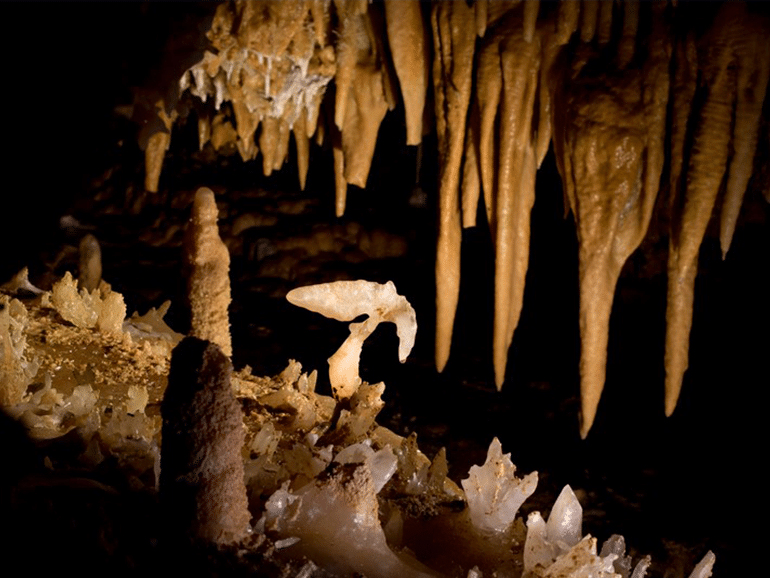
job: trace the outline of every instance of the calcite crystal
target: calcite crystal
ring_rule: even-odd
[[[122,330],[122,325],[126,315],[126,306],[121,294],[113,291],[106,285],[101,285],[99,289],[95,289],[89,292],[85,289],[78,290],[77,284],[68,271],[61,280],[54,284],[51,294],[51,302],[63,319],[81,328],[95,328],[103,332],[119,334]]]
[[[406,299],[397,293],[393,283],[380,284],[361,280],[357,281],[341,281],[294,289],[287,294],[286,298],[291,303],[340,321],[351,321],[361,315],[370,316],[364,322],[350,324],[350,335],[340,348],[329,360],[329,373],[332,387],[337,398],[350,398],[355,392],[362,381],[357,372],[363,343],[382,321],[389,321],[396,324],[399,341],[399,360],[404,363],[414,344],[417,327],[415,312]]]
[[[28,359],[26,337],[25,332],[29,322],[28,312],[22,302],[0,294],[0,406],[8,406],[20,402],[29,382],[35,377],[39,364],[36,360]]]
[[[520,506],[536,489],[538,477],[537,472],[533,472],[521,479],[515,477],[515,467],[510,459],[510,454],[502,454],[502,448],[498,439],[494,438],[489,447],[486,461],[483,466],[471,466],[468,478],[462,481],[462,487],[465,492],[471,519],[475,526],[488,533],[497,534],[506,532],[511,526]]]

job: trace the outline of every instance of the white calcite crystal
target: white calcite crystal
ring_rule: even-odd
[[[499,440],[495,437],[489,446],[486,462],[482,467],[474,466],[470,468],[469,477],[461,482],[467,497],[468,506],[473,524],[484,533],[505,533],[512,525],[517,512],[522,503],[535,491],[538,479],[537,472],[533,472],[523,478],[516,478],[514,465],[510,459],[510,454],[503,454]]]
[[[84,289],[78,291],[77,284],[68,271],[62,279],[53,285],[52,290],[51,302],[62,318],[80,328],[88,329],[95,328],[102,332],[109,333],[121,333],[123,322],[126,316],[126,308],[122,295],[107,288],[103,290],[97,289],[89,292]]]
[[[398,460],[389,445],[377,451],[373,450],[371,446],[371,440],[368,439],[363,442],[353,444],[343,449],[335,456],[334,461],[340,464],[348,464],[365,463],[368,467],[371,474],[375,489],[375,493],[378,493],[390,479],[396,471],[398,464]]]
[[[323,475],[301,488],[295,493],[289,491],[287,485],[275,492],[267,503],[265,517],[258,526],[264,524],[265,531],[277,533],[280,540],[299,539],[287,544],[285,550],[295,556],[307,556],[335,575],[346,576],[355,573],[372,578],[426,578],[436,575],[408,554],[391,550],[387,542],[379,518],[375,483],[368,465],[364,464],[340,464],[325,471]]]
[[[690,574],[689,578],[710,578],[712,574],[712,570],[716,557],[710,550],[696,566],[692,573]]]
[[[123,331],[129,333],[134,339],[139,340],[153,339],[162,341],[169,344],[166,353],[170,353],[171,349],[183,339],[184,335],[176,332],[168,326],[164,319],[171,305],[171,300],[166,300],[159,308],[150,308],[147,313],[140,316],[137,311],[128,319],[123,323]]]
[[[417,327],[415,311],[406,299],[397,293],[395,286],[391,281],[383,284],[363,280],[353,281],[341,281],[297,288],[289,292],[286,297],[290,303],[339,321],[350,321],[362,315],[368,315],[368,319],[359,323],[350,323],[350,335],[337,352],[329,358],[329,377],[336,398],[350,398],[357,390],[362,381],[358,373],[361,350],[364,342],[382,321],[395,323],[399,340],[399,360],[404,363],[414,345]]]
[[[0,286],[0,290],[14,295],[23,293],[27,293],[33,295],[40,295],[44,291],[40,289],[32,284],[29,280],[29,274],[28,267],[24,267],[9,281]]]
[[[52,386],[52,378],[48,372],[43,377],[43,387],[32,393],[27,393],[20,402],[6,409],[11,416],[21,422],[30,432],[35,439],[49,439],[58,437],[78,426],[84,431],[92,431],[98,427],[99,417],[95,411],[98,394],[91,386],[85,385],[76,386],[70,395],[63,394]]]
[[[0,405],[5,406],[20,402],[29,382],[36,375],[39,365],[37,359],[28,359],[28,355],[25,351],[27,346],[25,333],[29,320],[28,312],[23,304],[19,301],[0,294]]]
[[[613,563],[615,571],[623,578],[644,578],[651,563],[651,558],[649,555],[642,558],[632,570],[632,561],[631,556],[625,556],[625,540],[623,536],[614,533],[610,538],[606,540],[601,549],[600,556],[604,558],[613,553],[616,557]]]
[[[547,523],[543,519],[539,512],[534,512],[529,515],[527,522],[528,531],[524,549],[524,566],[526,571],[533,571],[537,568],[545,569],[552,565],[557,558],[567,552],[580,541],[582,534],[582,508],[572,490],[568,484],[563,489],[555,502]]]
[[[613,562],[616,557],[615,553],[603,558],[596,554],[596,539],[587,535],[566,553],[558,557],[550,567],[542,573],[535,572],[535,575],[544,578],[621,578],[614,570]]]

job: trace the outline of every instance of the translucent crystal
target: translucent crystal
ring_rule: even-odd
[[[350,321],[362,315],[369,315],[368,319],[359,323],[351,323],[349,336],[337,352],[329,358],[329,377],[336,398],[350,398],[357,390],[362,381],[359,375],[359,361],[363,343],[382,321],[387,321],[395,323],[399,340],[399,359],[403,364],[414,345],[417,327],[415,311],[404,297],[398,294],[393,283],[380,284],[363,280],[353,281],[341,281],[297,288],[287,294],[286,299],[293,304],[340,321]]]
[[[712,571],[715,560],[715,555],[710,550],[696,566],[692,573],[690,574],[689,578],[710,578],[712,574]]]
[[[537,472],[533,472],[521,479],[515,477],[515,467],[510,458],[510,454],[502,454],[501,445],[498,439],[494,438],[490,445],[485,463],[482,467],[474,466],[470,468],[469,477],[461,482],[466,494],[471,518],[474,525],[483,532],[492,533],[501,533],[509,529],[521,504],[533,493],[537,485]]]
[[[554,543],[562,542],[568,546],[573,546],[580,541],[582,534],[582,508],[570,486],[566,485],[555,502],[547,523],[547,535],[549,540]]]

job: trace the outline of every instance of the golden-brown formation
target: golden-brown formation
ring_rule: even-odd
[[[228,250],[220,237],[217,225],[218,211],[213,191],[202,186],[196,193],[185,243],[186,264],[188,269],[188,298],[191,311],[191,335],[217,344],[228,357],[232,355],[232,348],[228,310],[231,300],[229,273],[230,258]]]
[[[212,95],[214,102],[198,109],[201,147],[208,138],[218,151],[230,138],[247,161],[261,152],[264,174],[281,167],[287,155],[289,132],[295,135],[301,185],[305,184],[310,136],[330,140],[333,150],[337,215],[344,213],[347,184],[365,186],[381,120],[403,95],[407,144],[420,143],[426,110],[434,109],[439,165],[439,221],[436,268],[436,364],[440,371],[448,361],[459,294],[461,227],[475,226],[481,202],[495,246],[493,357],[497,387],[504,383],[508,352],[521,312],[529,255],[530,215],[534,200],[536,173],[552,142],[567,204],[574,215],[579,245],[582,435],[590,430],[604,383],[609,319],[616,284],[624,263],[644,239],[658,197],[669,197],[660,214],[671,222],[666,350],[666,414],[673,412],[686,368],[698,250],[715,206],[721,204],[721,249],[726,255],[753,168],[760,127],[770,71],[767,12],[740,2],[693,11],[687,3],[564,1],[557,4],[533,2],[383,2],[334,0],[298,2],[238,2],[219,5],[208,35],[213,47],[183,75],[179,88],[204,101]],[[165,150],[175,111],[167,111],[158,104],[160,131],[148,147],[148,180],[161,149]],[[335,88],[327,115],[320,108],[331,79]],[[427,98],[427,74],[432,69],[433,103]]]
[[[657,196],[664,160],[665,123],[669,86],[668,75],[669,51],[666,31],[662,19],[657,18],[649,40],[643,66],[636,68],[624,68],[629,59],[624,50],[619,50],[614,70],[608,75],[605,67],[600,77],[590,71],[592,61],[605,55],[588,47],[573,64],[570,82],[565,82],[556,89],[554,106],[565,113],[554,117],[554,145],[567,199],[576,221],[579,247],[581,362],[581,435],[585,437],[593,422],[604,382],[610,315],[617,281],[624,263],[641,242],[646,232]]]

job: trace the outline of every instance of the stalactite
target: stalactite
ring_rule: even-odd
[[[737,90],[733,48],[742,34],[739,24],[744,6],[739,3],[726,3],[719,11],[710,34],[706,36],[699,52],[700,88],[705,94],[703,105],[698,111],[693,111],[698,117],[694,133],[687,174],[687,180],[680,199],[675,200],[669,251],[666,350],[665,412],[670,416],[677,403],[685,370],[688,366],[689,338],[691,328],[698,253],[724,177],[729,156],[733,104]]]
[[[461,224],[458,188],[464,141],[466,118],[470,99],[475,37],[473,9],[461,2],[455,3],[437,3],[433,5],[431,19],[433,29],[435,54],[433,76],[436,105],[440,165],[439,172],[439,233],[436,262],[436,366],[442,371],[449,357],[455,313],[459,296]]]
[[[737,71],[737,89],[733,135],[733,154],[730,160],[725,194],[720,217],[720,240],[724,259],[730,246],[745,192],[753,171],[753,162],[756,150],[761,113],[770,74],[770,49],[768,49],[768,39],[770,35],[770,19],[748,14],[744,12],[741,21],[743,34],[737,40],[734,48]]]
[[[529,257],[529,226],[531,209],[534,203],[535,158],[532,120],[540,66],[540,38],[528,43],[523,34],[512,34],[501,42],[501,64],[503,80],[500,123],[498,174],[495,198],[496,213],[495,248],[495,313],[493,335],[493,353],[496,387],[500,389],[504,381],[509,347],[518,322],[523,301],[524,285]]]

